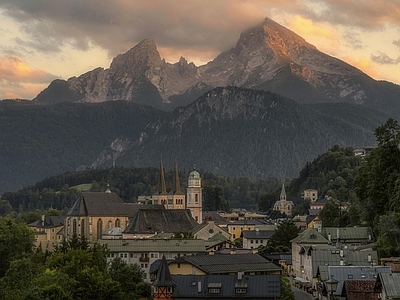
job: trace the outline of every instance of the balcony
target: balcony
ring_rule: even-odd
[[[139,257],[139,262],[149,262],[149,257]]]

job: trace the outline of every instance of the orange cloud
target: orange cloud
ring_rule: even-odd
[[[379,73],[378,69],[369,58],[363,57],[343,57],[342,59],[346,62],[362,71],[373,78],[378,78],[380,71]]]
[[[32,69],[28,66],[18,57],[14,55],[7,55],[0,58],[0,79],[1,79],[13,82],[19,82],[42,83],[48,83],[57,77],[40,69]]]

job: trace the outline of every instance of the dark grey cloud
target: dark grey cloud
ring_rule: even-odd
[[[357,49],[361,49],[363,46],[361,39],[359,34],[354,32],[346,32],[343,36],[344,39],[347,44],[352,48],[356,50]]]
[[[384,65],[396,65],[400,63],[400,55],[398,58],[394,59],[390,58],[387,54],[381,52],[376,55],[372,54],[371,56],[371,60],[379,64]]]

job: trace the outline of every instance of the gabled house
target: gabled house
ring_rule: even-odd
[[[374,291],[379,294],[379,299],[386,300],[396,300],[400,299],[400,273],[380,273],[377,278],[375,284]]]
[[[228,223],[227,226],[227,230],[230,235],[231,241],[233,241],[238,238],[242,237],[242,232],[248,230],[256,230],[257,227],[260,230],[275,230],[276,226],[276,225],[270,223],[270,222],[263,220],[249,220],[245,220],[233,221]]]
[[[40,249],[49,251],[53,251],[58,244],[63,241],[64,236],[63,232],[65,217],[63,216],[45,216],[43,215],[40,220],[34,222],[27,225],[34,231],[35,237],[35,246]]]
[[[212,238],[214,236],[218,234],[223,236],[226,240],[230,239],[230,234],[224,229],[223,229],[217,225],[216,225],[214,221],[210,219],[205,219],[202,223],[195,226],[191,231],[193,233],[194,237],[199,239],[208,240]]]
[[[373,292],[373,286],[369,289],[368,293],[365,289],[364,291],[358,290],[357,294],[355,289],[356,285],[354,281],[362,282],[363,281],[375,281],[379,274],[386,273],[391,273],[390,268],[385,266],[373,266],[365,265],[361,262],[359,266],[353,265],[349,266],[339,265],[334,266],[330,265],[325,265],[319,266],[318,271],[318,276],[322,285],[318,285],[323,287],[323,283],[329,279],[333,278],[338,281],[338,285],[334,295],[338,296],[351,293],[353,298],[364,293],[367,297],[374,299]],[[320,295],[327,293],[323,289],[319,291]],[[348,283],[347,289],[348,290],[344,291],[345,283]],[[365,282],[363,285],[368,286]],[[364,299],[369,299],[367,298],[361,298]],[[359,282],[359,287],[361,284]]]
[[[194,275],[190,274],[184,275],[173,275],[164,256],[158,265],[157,270],[152,286],[152,295],[153,299],[219,299],[236,299],[236,298],[253,300],[260,299],[276,299],[280,297],[280,275],[255,275],[249,276],[240,271],[233,275],[223,274],[214,274]]]
[[[268,240],[274,235],[275,231],[276,230],[259,230],[257,227],[255,230],[251,230],[243,231],[242,236],[243,234],[243,248],[246,249],[256,249],[260,247],[261,246],[265,246],[268,244]]]
[[[312,249],[319,249],[323,248],[327,249],[329,245],[329,241],[319,232],[314,228],[307,228],[291,241],[292,245],[292,273],[297,279],[299,281],[306,283],[312,281],[313,275],[312,265],[311,254]]]
[[[345,280],[342,291],[340,295],[342,299],[349,300],[379,300],[378,294],[374,292],[374,288],[376,280]]]

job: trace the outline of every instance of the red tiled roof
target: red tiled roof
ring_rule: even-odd
[[[344,284],[345,284],[345,290],[346,296],[348,300],[378,300],[378,294],[374,292],[375,280],[346,280]]]

